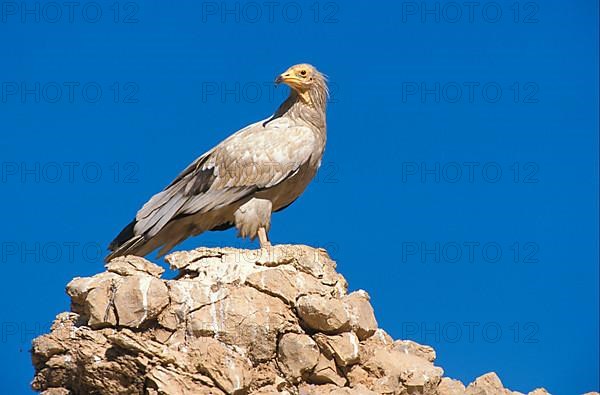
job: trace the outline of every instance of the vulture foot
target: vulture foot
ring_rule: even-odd
[[[267,233],[265,228],[261,226],[258,230],[258,235],[261,249],[263,248],[268,250],[272,246],[268,239]]]

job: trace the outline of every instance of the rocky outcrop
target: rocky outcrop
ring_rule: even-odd
[[[180,272],[175,280],[161,279],[162,268],[142,258],[130,256],[116,258],[106,265],[107,271],[88,278],[74,278],[66,288],[72,302],[71,312],[59,313],[49,333],[33,340],[32,358],[36,373],[31,386],[47,395],[70,394],[323,394],[340,395],[395,394],[468,395],[518,394],[505,389],[495,373],[488,373],[465,387],[461,382],[444,377],[442,368],[434,365],[436,355],[433,348],[407,340],[394,340],[378,325],[366,291],[347,293],[347,283],[325,251],[304,246],[280,246],[254,251],[226,248],[205,248],[173,253],[166,258],[171,267]],[[530,394],[542,395],[548,392],[540,388]]]

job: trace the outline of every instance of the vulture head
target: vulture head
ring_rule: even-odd
[[[277,84],[284,83],[290,87],[306,104],[313,105],[324,105],[328,97],[327,78],[313,66],[309,64],[297,64],[292,66],[276,78],[275,83]]]

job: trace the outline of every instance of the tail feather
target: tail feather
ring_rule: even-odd
[[[132,254],[135,254],[135,252],[145,241],[143,235],[135,235],[135,229],[136,220],[133,220],[124,228],[110,244],[108,248],[111,252],[105,259],[106,263],[117,256]]]
[[[139,236],[135,236],[127,241],[123,244],[115,248],[110,254],[105,257],[105,262],[108,262],[114,258],[119,256],[130,255],[146,255],[144,254],[139,254],[139,249],[146,244],[145,236]]]
[[[125,227],[109,245],[108,249],[111,251],[105,259],[106,263],[115,257],[128,255],[145,256],[158,248],[162,247],[158,253],[158,257],[162,257],[177,245],[189,237],[198,235],[207,230],[224,230],[232,227],[234,224],[226,219],[230,215],[222,210],[214,210],[208,213],[198,213],[195,215],[188,215],[177,217],[168,222],[156,233],[148,232],[137,234],[135,228],[138,223],[135,219]],[[202,226],[198,225],[202,221]]]
[[[117,249],[126,242],[135,236],[134,230],[136,222],[135,218],[134,220],[127,225],[121,231],[109,245],[108,249],[111,251],[115,251]]]
[[[178,244],[194,233],[194,228],[187,222],[180,220],[170,222],[155,235],[141,234],[136,234],[135,229],[136,221],[134,220],[124,228],[114,240],[110,244],[108,249],[112,252],[105,258],[105,262],[109,262],[110,260],[119,256],[131,255],[144,256],[150,253],[161,246],[163,247],[158,254],[158,257],[162,257]],[[197,234],[202,233],[199,230]]]

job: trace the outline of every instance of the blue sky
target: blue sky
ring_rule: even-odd
[[[434,346],[447,375],[468,382],[488,371],[497,371],[506,387],[525,392],[542,385],[556,395],[599,390],[598,238],[598,3],[593,1],[514,2],[510,0],[468,6],[458,2],[368,2],[341,1],[245,2],[182,1],[170,6],[156,2],[83,2],[74,8],[51,2],[3,2],[0,17],[1,200],[0,259],[5,281],[1,290],[0,373],[6,393],[28,393],[33,372],[28,351],[32,338],[47,331],[55,315],[70,308],[63,286],[75,276],[89,276],[103,270],[102,250],[150,196],[160,190],[193,159],[239,128],[269,115],[287,95],[287,87],[272,87],[273,78],[294,63],[310,62],[329,75],[333,93],[328,111],[328,144],[320,173],[298,202],[274,216],[271,238],[276,243],[301,243],[328,248],[352,288],[369,291],[380,325],[395,338],[407,338]],[[202,235],[183,244],[182,248],[209,245],[248,247],[230,231]]]

